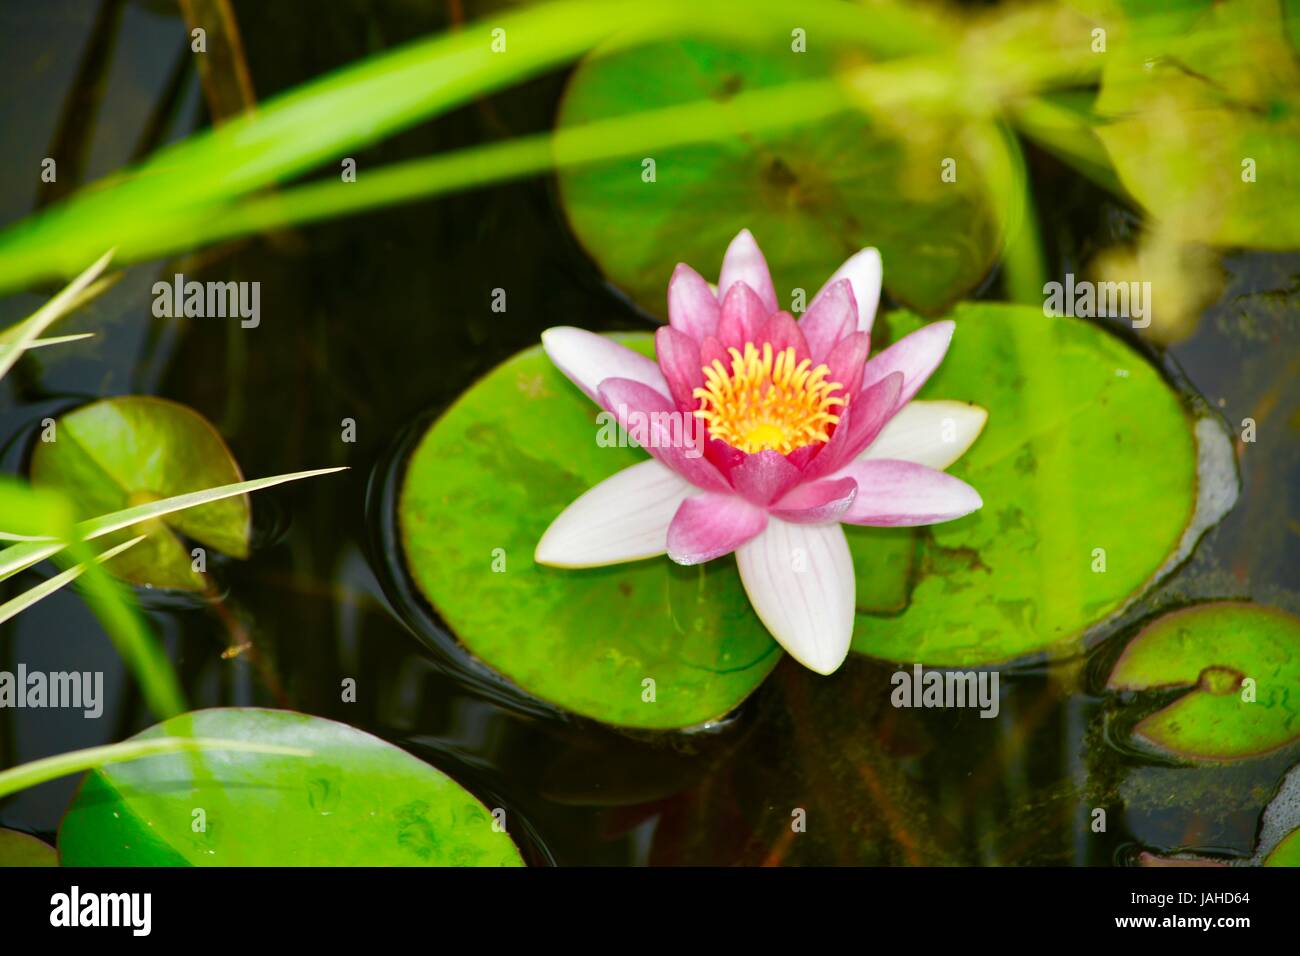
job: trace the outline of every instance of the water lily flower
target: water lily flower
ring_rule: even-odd
[[[536,546],[536,562],[564,568],[586,568],[667,555],[680,564],[693,565],[734,553],[746,593],[763,624],[793,657],[816,672],[828,675],[839,667],[849,651],[855,612],[854,570],[842,525],[922,526],[956,519],[982,507],[975,489],[942,471],[968,449],[986,423],[987,411],[959,401],[916,401],[913,397],[943,359],[955,329],[951,320],[929,324],[868,359],[869,335],[880,293],[881,259],[875,248],[858,251],[833,274],[798,321],[779,307],[765,257],[747,229],[726,250],[716,291],[687,264],[678,265],[668,286],[669,324],[656,332],[656,362],[592,332],[561,326],[542,333],[544,350],[561,372],[616,419],[651,456],[590,488],[555,519]]]

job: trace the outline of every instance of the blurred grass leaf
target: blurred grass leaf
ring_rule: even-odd
[[[57,574],[0,605],[0,623],[7,620],[80,577],[86,569],[86,564],[77,564]],[[144,540],[144,536],[140,535],[123,542],[96,555],[94,561],[100,563],[107,561]]]

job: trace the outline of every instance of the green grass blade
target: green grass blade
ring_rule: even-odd
[[[706,100],[622,116],[556,132],[537,134],[371,170],[348,185],[329,179],[256,197],[217,209],[181,211],[180,218],[168,223],[156,222],[154,231],[122,243],[121,253],[129,258],[150,258],[220,240],[290,225],[302,224],[549,171],[553,169],[624,157],[646,155],[647,151],[711,141],[726,135],[799,127],[854,108],[836,81],[827,79],[782,85],[743,93],[724,103]]]
[[[160,720],[174,716],[186,710],[185,697],[173,665],[146,621],[127,587],[114,580],[95,560],[85,542],[73,541],[68,546],[72,560],[80,562],[83,574],[78,585],[84,599],[101,624],[140,686],[147,706]]]
[[[0,355],[0,378],[4,377],[23,352],[36,340],[47,327],[67,313],[79,303],[83,294],[96,280],[107,266],[114,253],[110,250],[102,255],[21,325],[21,329]]]
[[[0,623],[4,622],[75,580],[86,570],[86,564],[79,564],[54,576],[0,605]],[[145,535],[140,535],[95,556],[92,560],[97,563],[102,563],[116,556],[144,539]]]
[[[159,232],[177,232],[169,240],[171,249],[186,246],[185,230],[212,210],[273,183],[284,182],[410,126],[458,107],[474,98],[540,74],[613,39],[628,44],[684,33],[787,46],[792,21],[788,5],[780,0],[749,0],[741,14],[733,3],[716,0],[564,0],[497,15],[362,61],[264,102],[256,112],[161,150],[143,165],[96,184],[0,234],[0,291],[45,277],[68,274],[89,251],[120,244],[124,262],[140,258],[148,244],[160,242]],[[901,7],[885,3],[870,11],[830,0],[805,0],[798,13],[798,26],[884,57],[930,49],[946,39],[937,20],[924,29],[901,29],[916,18]],[[494,40],[504,35],[505,51],[494,52]]]
[[[162,499],[86,520],[74,526],[72,534],[82,540],[90,540],[137,523],[214,501],[260,490],[283,483],[345,470],[343,466],[291,473],[240,482]],[[62,542],[25,541],[0,550],[0,581],[60,552],[65,547]]]

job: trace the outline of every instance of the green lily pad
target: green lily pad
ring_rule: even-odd
[[[711,279],[716,278],[724,250],[740,228],[749,228],[760,242],[772,271],[778,298],[789,307],[793,289],[804,288],[809,298],[848,256],[866,246],[877,246],[883,255],[885,285],[893,296],[924,312],[939,312],[981,281],[999,251],[998,227],[970,161],[951,135],[935,135],[933,151],[918,145],[924,136],[907,136],[853,108],[827,119],[778,132],[757,129],[731,139],[648,151],[655,164],[655,182],[644,182],[642,158],[569,165],[558,173],[562,202],[576,236],[608,277],[651,313],[664,316],[666,286],[677,262],[687,262]],[[627,113],[711,100],[723,103],[746,91],[827,77],[840,64],[822,41],[803,53],[791,53],[789,36],[776,34],[771,48],[735,49],[684,39],[594,55],[581,63],[570,80],[557,120],[561,130]],[[957,181],[941,182],[941,163],[948,158],[956,160]],[[924,118],[910,116],[908,130],[915,135]],[[563,162],[565,145],[559,141],[556,154]]]
[[[239,468],[221,436],[207,420],[190,408],[167,400],[145,396],[130,396],[94,402],[57,419],[54,442],[37,441],[31,463],[32,484],[60,489],[75,503],[80,518],[92,517],[153,500],[244,480]],[[240,559],[249,556],[250,504],[245,494],[176,513],[122,532],[112,543],[147,531],[147,538],[106,565],[116,576],[135,584],[203,591],[206,583],[197,571],[189,548],[176,534]]]
[[[1300,246],[1300,69],[1277,3],[1227,0],[1136,14],[1128,36],[1108,57],[1096,110],[1111,120],[1097,130],[1126,188],[1185,241],[1282,249]]]
[[[222,865],[256,866],[521,866],[520,851],[479,801],[444,774],[394,746],[341,723],[292,712],[249,708],[223,708],[184,714],[144,731],[139,737],[192,736],[253,741],[307,749],[310,757],[216,750],[162,755],[107,766],[87,775],[59,830],[58,845],[64,866]]]
[[[1228,438],[1212,426],[1198,425],[1157,369],[1122,341],[1088,321],[1046,317],[1040,308],[970,303],[953,311],[957,326],[949,354],[918,397],[973,402],[989,410],[989,420],[978,442],[948,471],[972,484],[984,498],[984,507],[968,517],[922,530],[906,609],[888,616],[858,613],[852,648],[886,660],[955,666],[989,665],[1035,655],[1058,656],[1077,650],[1083,633],[1117,611],[1187,555],[1207,523],[1217,520],[1235,498],[1236,484]],[[916,316],[891,314],[888,323],[895,340],[923,324]]]
[[[578,496],[603,479],[648,457],[642,449],[597,446],[597,407],[556,369],[538,346],[508,359],[467,391],[424,435],[409,460],[398,507],[404,556],[414,582],[469,652],[527,693],[566,710],[620,726],[659,729],[695,726],[724,716],[748,696],[776,665],[782,653],[751,609],[732,559],[684,569],[665,557],[603,568],[576,570],[543,567],[533,563],[534,548],[551,521]],[[613,339],[649,355],[654,351],[651,335],[613,335]]]
[[[1295,691],[1300,687],[1300,619],[1276,609],[1230,602],[1194,606],[1159,617],[1128,644],[1109,677],[1108,689],[1125,691],[1187,687],[1190,691],[1138,723],[1133,732],[1136,738],[1166,753],[1192,760],[1217,761],[1247,758],[1278,749],[1300,738],[1300,702]]]
[[[1278,867],[1300,867],[1300,828],[1288,834],[1273,850],[1263,862],[1263,866]]]
[[[55,867],[59,865],[55,849],[36,837],[17,831],[0,828],[0,867]]]

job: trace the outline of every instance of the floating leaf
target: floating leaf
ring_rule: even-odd
[[[741,228],[749,228],[759,240],[771,266],[779,298],[787,304],[796,286],[811,296],[847,257],[866,245],[880,248],[885,263],[884,280],[892,295],[926,312],[941,309],[982,280],[998,251],[997,227],[974,173],[940,183],[940,161],[953,158],[958,169],[973,170],[950,136],[936,136],[944,147],[918,154],[920,136],[905,137],[850,107],[803,129],[774,131],[766,127],[711,143],[656,150],[643,159],[622,159],[563,169],[558,173],[563,204],[576,235],[608,277],[646,309],[663,316],[667,282],[679,260],[690,263],[708,277],[716,277],[723,249]],[[789,34],[775,31],[779,48],[734,49],[695,41],[666,42],[589,57],[574,71],[557,122],[561,131],[623,113],[712,99],[725,103],[745,91],[827,77],[840,64],[811,41],[807,53],[791,55]],[[646,182],[648,160],[654,161],[654,181]],[[557,159],[564,164],[563,144],[557,142]]]
[[[563,708],[613,724],[653,729],[698,725],[727,714],[760,684],[782,655],[751,609],[732,559],[684,569],[664,557],[599,569],[571,570],[537,566],[532,559],[534,548],[553,518],[583,492],[604,478],[647,457],[641,449],[598,446],[597,407],[554,368],[538,346],[515,355],[473,386],[425,434],[409,461],[399,504],[404,555],[413,580],[469,652],[528,693]],[[651,355],[653,338],[641,334],[614,336],[615,340]]]
[[[0,867],[58,867],[58,858],[55,849],[36,837],[18,831],[0,828]]]
[[[58,845],[64,865],[274,865],[281,866],[522,865],[519,851],[483,805],[444,774],[398,748],[343,724],[293,712],[246,708],[195,711],[169,720],[132,739],[190,734],[304,748],[310,756],[221,751],[161,755],[109,766],[88,774],[60,827]]]
[[[1227,0],[1187,6],[1162,16],[1135,19],[1128,38],[1109,55],[1096,110],[1111,121],[1097,129],[1125,187],[1184,241],[1283,249],[1300,246],[1300,65],[1288,43],[1276,0]]]
[[[1300,738],[1300,702],[1295,691],[1300,687],[1300,619],[1275,609],[1231,602],[1192,606],[1160,617],[1143,629],[1128,645],[1109,676],[1108,689],[1126,691],[1189,688],[1189,692],[1139,722],[1133,730],[1135,737],[1158,750],[1191,760],[1216,761],[1245,758],[1275,750]]]
[[[1294,867],[1300,867],[1300,828],[1287,835],[1269,855],[1264,861],[1263,866]]]
[[[32,459],[32,484],[60,489],[77,504],[80,516],[88,517],[189,492],[241,481],[243,477],[227,446],[211,424],[198,413],[175,402],[148,396],[132,396],[99,401],[62,416],[56,423],[56,441],[37,443]],[[251,510],[246,494],[178,512],[139,528],[149,538],[107,566],[114,574],[133,583],[202,591],[203,577],[193,569],[190,552],[174,531],[223,553],[242,558],[248,555]]]
[[[1076,649],[1082,632],[1114,613],[1185,556],[1208,522],[1218,519],[1235,498],[1236,486],[1229,442],[1217,427],[1197,427],[1175,392],[1147,360],[1097,325],[1074,319],[1045,317],[1041,309],[980,303],[955,309],[956,332],[947,358],[921,392],[920,398],[970,401],[989,409],[988,424],[973,448],[948,470],[972,484],[982,495],[985,507],[963,519],[922,529],[907,609],[890,616],[858,614],[853,649],[888,660],[964,666],[1004,662],[1039,653],[1062,654]],[[891,314],[887,322],[895,339],[922,324],[915,316]],[[857,575],[874,573],[868,556],[858,560]],[[1198,436],[1202,460],[1198,489]]]

